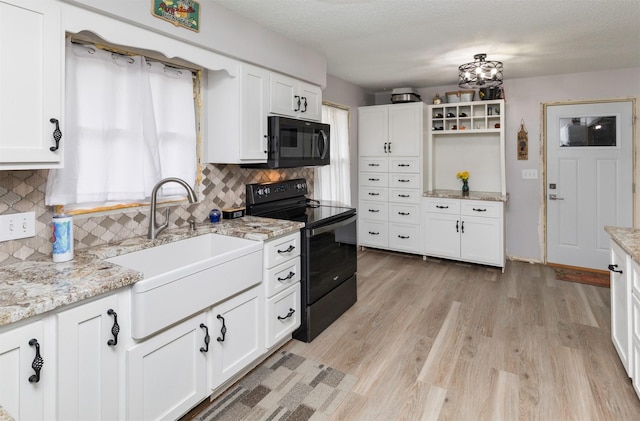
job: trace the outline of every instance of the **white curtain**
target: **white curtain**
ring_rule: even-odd
[[[349,206],[351,205],[350,166],[349,111],[337,107],[322,105],[322,121],[330,125],[330,165],[318,167],[316,167],[314,177],[314,198],[320,200],[330,200],[337,201]]]
[[[172,176],[183,178],[191,185],[195,184],[196,168],[196,143],[192,76],[188,70],[188,87],[181,78],[177,89],[172,82],[169,87],[162,86],[155,63],[148,63],[143,56],[121,56],[89,46],[77,45],[68,41],[66,51],[66,106],[62,140],[65,144],[64,168],[49,171],[45,199],[46,205],[71,205],[84,204],[91,207],[107,204],[140,202],[148,198],[154,185],[163,177]],[[174,132],[177,121],[181,121],[183,131]],[[188,110],[190,114],[177,111]],[[171,190],[164,194],[174,194]]]

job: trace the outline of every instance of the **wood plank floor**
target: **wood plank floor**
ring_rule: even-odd
[[[607,288],[555,280],[553,268],[521,262],[508,262],[504,275],[496,268],[433,260],[422,261],[422,257],[367,249],[359,252],[358,273],[358,303],[310,344],[292,340],[283,348],[359,377],[359,381],[331,419],[338,420],[640,420],[640,403],[610,340],[610,296]]]

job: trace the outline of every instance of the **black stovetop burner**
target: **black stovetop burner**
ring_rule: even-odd
[[[305,197],[308,192],[305,178],[274,182],[250,184],[246,185],[246,201],[247,215],[259,216],[271,218],[291,220],[305,222],[306,226],[312,228],[317,225],[323,224],[355,214],[356,210],[339,202],[331,201],[320,201]]]

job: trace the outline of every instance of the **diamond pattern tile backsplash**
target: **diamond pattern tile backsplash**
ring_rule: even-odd
[[[53,209],[44,203],[47,170],[31,170],[29,171],[0,171],[0,214],[34,211],[36,216],[35,237],[19,240],[0,242],[0,265],[51,256],[52,248],[50,240]],[[203,179],[198,203],[169,206],[171,210],[169,228],[185,226],[188,218],[192,216],[199,222],[207,220],[209,212],[212,208],[224,208],[243,207],[245,202],[245,184],[296,178],[306,178],[310,192],[309,196],[313,197],[313,180],[314,172],[312,168],[301,168],[274,170],[260,170],[240,168],[236,165],[221,165],[207,164],[203,170]],[[121,241],[128,238],[147,235],[149,206],[127,209],[113,210],[96,214],[74,216],[74,246],[76,250],[92,246]]]

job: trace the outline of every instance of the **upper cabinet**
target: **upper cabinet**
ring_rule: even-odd
[[[0,170],[55,168],[62,166],[64,145],[63,118],[63,97],[64,33],[61,27],[60,3],[53,1],[21,0],[0,0],[0,58],[0,110]]]
[[[243,63],[238,63],[239,69],[236,77],[223,70],[208,72],[208,87],[206,93],[207,100],[208,134],[206,140],[203,144],[203,162],[244,164],[265,162],[267,158],[267,123],[269,96],[269,70]]]
[[[320,87],[286,76],[276,73],[271,73],[270,80],[270,113],[315,121],[321,121],[322,115],[322,92]]]
[[[361,157],[420,156],[423,136],[423,108],[421,103],[408,103],[404,104],[384,105],[359,108],[359,153]]]
[[[471,190],[506,194],[505,151],[505,137],[504,133],[505,107],[504,100],[492,100],[449,104],[429,105],[428,143],[426,152],[428,173],[428,191],[441,190],[459,190],[461,183],[456,177],[457,172],[466,171],[470,173],[469,183]]]

